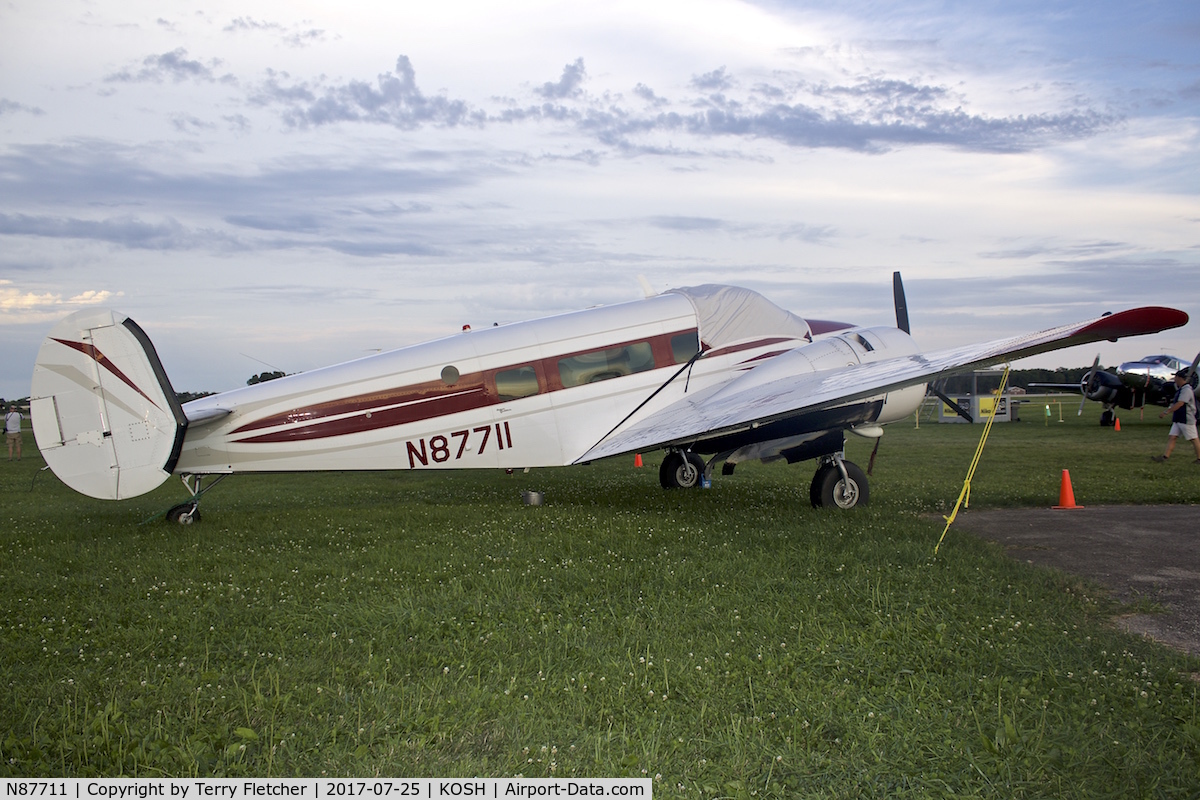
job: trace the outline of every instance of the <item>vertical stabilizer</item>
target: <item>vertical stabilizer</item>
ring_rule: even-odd
[[[84,310],[66,317],[51,330],[39,349],[31,386],[31,418],[36,441],[47,464],[64,483],[82,494],[101,499],[122,499],[141,495],[157,487],[172,473],[183,443],[187,422],[152,344],[138,325],[123,315],[109,310]]]

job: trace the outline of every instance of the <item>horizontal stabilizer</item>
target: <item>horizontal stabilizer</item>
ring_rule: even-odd
[[[181,450],[187,421],[153,347],[141,328],[129,318],[111,311],[85,310],[66,317],[53,328],[39,349],[32,381],[31,416],[36,441],[47,464],[65,484],[85,495],[101,499],[122,499],[141,495],[159,486],[172,472]]]

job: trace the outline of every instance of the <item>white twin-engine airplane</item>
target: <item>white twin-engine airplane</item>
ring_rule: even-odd
[[[710,285],[672,290],[646,299],[459,334],[179,404],[152,345],[137,323],[113,311],[84,310],[67,317],[52,329],[40,348],[32,380],[31,413],[35,437],[46,462],[65,484],[90,497],[121,500],[151,491],[172,474],[180,475],[192,498],[168,511],[168,519],[185,524],[198,520],[199,497],[227,474],[294,471],[544,467],[577,464],[620,454],[666,448],[659,479],[667,489],[705,483],[718,461],[727,475],[738,462],[754,459],[818,460],[810,494],[814,505],[850,508],[869,500],[864,471],[844,458],[845,432],[878,439],[883,425],[913,415],[926,393],[926,383],[948,374],[1079,344],[1162,331],[1187,323],[1184,311],[1147,306],[1029,335],[921,354],[910,335],[900,274],[894,276],[897,327],[864,327],[800,318],[745,288]]]

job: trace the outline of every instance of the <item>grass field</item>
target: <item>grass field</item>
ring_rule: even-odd
[[[657,453],[638,471],[631,459],[509,476],[499,472],[327,474],[231,478],[204,499],[202,523],[184,529],[149,519],[185,497],[177,481],[139,499],[108,504],[77,496],[45,472],[28,435],[25,460],[0,469],[0,682],[0,773],[15,775],[265,776],[324,775],[653,777],[656,797],[1193,797],[1200,794],[1200,711],[1196,661],[1117,630],[1109,621],[1119,610],[1101,591],[1080,580],[1010,560],[998,548],[952,529],[938,556],[933,552],[983,427],[922,422],[890,425],[874,470],[871,507],[850,512],[814,511],[807,502],[812,465],[745,465],[707,490],[663,492],[657,484]],[[1200,500],[1200,468],[1184,458],[1154,465],[1168,430],[1155,413],[1122,415],[1122,432],[1099,428],[1094,403],[1080,420],[1068,398],[1062,423],[1027,403],[1020,423],[996,425],[973,483],[972,508],[1053,505],[1065,467],[1080,503],[1193,503]],[[852,440],[849,455],[865,467],[871,442]],[[545,491],[544,507],[523,506],[523,489]]]

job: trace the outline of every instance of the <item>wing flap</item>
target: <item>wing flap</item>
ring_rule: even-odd
[[[1185,312],[1163,307],[1144,307],[1034,333],[977,344],[812,373],[789,375],[765,382],[736,380],[684,399],[643,418],[635,418],[594,445],[577,463],[648,448],[687,444],[787,418],[832,407],[930,381],[957,372],[1091,342],[1154,333],[1184,325],[1189,320]],[[744,376],[751,379],[756,370]]]

